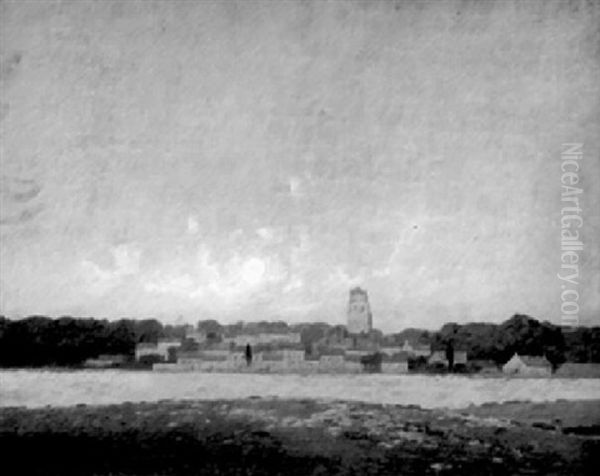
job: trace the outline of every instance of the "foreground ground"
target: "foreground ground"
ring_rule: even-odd
[[[462,411],[425,410],[411,406],[378,405],[336,401],[250,399],[230,401],[164,401],[156,403],[127,403],[118,405],[36,409],[0,408],[0,443],[3,475],[9,467],[15,474],[74,475],[333,475],[402,475],[443,474],[514,475],[518,474],[561,475],[594,474],[600,460],[600,401],[537,403],[514,402],[471,407]]]

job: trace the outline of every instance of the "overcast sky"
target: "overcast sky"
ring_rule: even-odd
[[[172,323],[213,317],[222,321],[274,319],[344,323],[349,288],[357,284],[368,290],[376,326],[390,331],[412,326],[435,328],[448,321],[502,321],[517,312],[558,323],[560,319],[560,158],[562,142],[584,142],[580,187],[584,242],[579,289],[582,323],[600,320],[600,4],[593,2],[520,1],[470,2],[182,2],[3,2],[1,9],[1,312],[13,318],[31,314],[113,317],[157,317]]]

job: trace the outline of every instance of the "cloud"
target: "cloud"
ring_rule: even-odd
[[[289,282],[284,286],[282,290],[284,293],[288,293],[302,289],[304,285],[304,281],[300,278],[296,276],[289,280]]]
[[[135,245],[125,244],[116,246],[112,250],[115,266],[115,273],[120,276],[135,274],[139,271],[139,264],[141,255],[141,251]]]
[[[183,296],[191,296],[196,290],[193,278],[189,275],[184,274],[180,275],[172,275],[160,276],[156,275],[147,280],[142,287],[149,293],[156,293],[173,294]]]
[[[277,260],[259,255],[245,255],[235,252],[227,260],[220,262],[213,259],[213,254],[207,245],[203,244],[198,247],[195,258],[189,263],[180,262],[167,271],[157,270],[149,275],[142,278],[142,286],[145,291],[152,294],[167,294],[187,299],[200,305],[207,305],[214,309],[225,310],[238,309],[242,304],[246,304],[268,286],[281,280],[282,274]]]
[[[347,288],[355,286],[364,284],[364,278],[360,275],[351,276],[340,267],[338,267],[330,274],[325,281],[325,286],[332,288]]]
[[[262,238],[266,241],[270,241],[274,239],[275,235],[274,229],[272,228],[268,228],[264,227],[256,230],[256,233]]]
[[[302,186],[301,179],[297,177],[290,177],[289,180],[289,188],[290,194],[291,196],[296,198],[302,196]]]
[[[188,234],[193,235],[197,234],[199,232],[200,228],[199,224],[196,218],[192,216],[189,216],[187,222],[187,230]]]
[[[135,244],[123,244],[112,248],[111,252],[113,259],[113,266],[107,269],[100,266],[91,260],[85,259],[81,261],[81,270],[88,289],[92,294],[103,294],[116,286],[122,282],[123,278],[133,276],[139,274],[141,251]]]
[[[387,277],[391,275],[391,266],[387,266],[383,268],[376,269],[372,272],[373,276],[378,278]]]
[[[92,261],[88,260],[83,260],[81,263],[81,269],[86,288],[91,294],[102,295],[116,284],[116,276],[114,272],[109,270],[105,270]]]

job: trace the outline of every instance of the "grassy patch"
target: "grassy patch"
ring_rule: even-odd
[[[186,401],[38,409],[8,408],[0,409],[0,445],[2,449],[4,468],[15,468],[15,474],[51,475],[313,475],[532,474],[591,474],[600,447],[594,438],[570,435],[552,429],[538,428],[524,422],[490,424],[489,417],[499,415],[486,405],[483,420],[476,416],[389,405],[370,405],[353,402],[325,402],[309,400],[247,399],[236,401]]]

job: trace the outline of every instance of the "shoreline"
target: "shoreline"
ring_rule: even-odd
[[[378,376],[400,377],[409,376],[432,377],[453,377],[473,379],[491,380],[600,380],[599,376],[584,375],[580,376],[552,374],[548,376],[542,376],[496,373],[427,372],[411,371],[399,373],[370,372],[314,371],[295,371],[291,370],[279,371],[258,371],[254,370],[242,371],[238,369],[229,371],[221,369],[217,371],[176,369],[158,369],[122,366],[123,367],[107,367],[103,368],[83,367],[47,366],[43,367],[0,367],[0,372],[17,372],[21,371],[34,372],[45,372],[66,373],[87,372],[100,373],[107,372],[142,373],[185,375],[195,374],[218,375],[243,375],[310,376]]]

